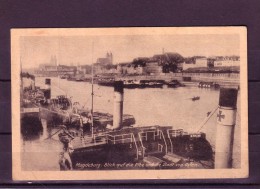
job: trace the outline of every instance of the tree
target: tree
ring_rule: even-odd
[[[157,56],[158,58],[158,60],[163,67],[163,71],[164,73],[175,72],[177,71],[178,65],[179,64],[184,62],[184,60],[183,56],[177,53],[166,53],[161,56]]]
[[[214,59],[208,59],[208,68],[214,68]]]
[[[144,67],[146,64],[150,59],[145,57],[140,57],[142,58],[135,58],[132,63],[133,64],[135,68],[139,66]]]
[[[112,69],[116,69],[117,66],[112,64],[108,64],[103,67],[108,70]]]
[[[169,62],[171,64],[178,64],[184,62],[184,60],[183,56],[177,53],[165,53],[166,58],[167,62]]]

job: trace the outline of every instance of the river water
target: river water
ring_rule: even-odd
[[[136,126],[145,126],[152,125],[171,126],[175,129],[183,129],[188,132],[197,132],[201,124],[206,117],[208,112],[212,111],[218,106],[219,90],[215,90],[199,88],[195,86],[185,86],[187,87],[171,88],[129,89],[124,89],[124,113],[133,115],[136,120]],[[62,146],[56,135],[51,139],[44,140],[50,135],[54,133],[58,130],[55,128],[48,128],[36,135],[38,136],[22,137],[22,168],[29,171],[34,170],[59,170],[58,159]],[[73,102],[77,101],[82,105],[86,107],[91,107],[91,84],[87,82],[78,82],[55,78],[51,78],[51,82],[52,97],[59,95],[66,95],[72,98]],[[113,87],[109,87],[94,85],[94,111],[100,111],[113,114]],[[240,153],[241,149],[240,140],[240,95],[238,94],[238,102],[237,124],[235,128],[235,136],[233,156],[235,168],[240,167]],[[216,124],[217,117],[215,113],[204,126],[200,132],[205,132],[208,140],[214,148],[215,144]],[[40,77],[36,79],[36,86],[43,87],[45,78]],[[194,96],[200,96],[200,100],[194,101],[190,100]],[[43,127],[46,128],[46,123],[42,120]]]

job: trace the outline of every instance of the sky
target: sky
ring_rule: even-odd
[[[21,60],[23,68],[35,68],[39,66],[39,64],[49,63],[52,55],[56,55],[58,64],[64,65],[79,64],[79,65],[95,63],[98,58],[105,57],[107,52],[113,52],[113,64],[125,62],[130,62],[137,57],[151,57],[155,54],[161,54],[163,47],[165,52],[176,52],[185,57],[194,56],[220,56],[239,55],[239,35],[213,35],[149,35],[105,36],[58,36],[28,36],[20,38],[20,42]]]

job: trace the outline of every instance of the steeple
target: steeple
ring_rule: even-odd
[[[51,55],[50,65],[51,64],[53,66],[57,66],[57,60],[56,55]]]
[[[56,55],[54,55],[53,62],[56,67],[57,65],[57,60]]]
[[[113,55],[111,51],[110,53],[110,59],[112,65],[113,63]]]

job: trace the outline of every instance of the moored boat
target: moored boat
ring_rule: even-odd
[[[198,96],[196,96],[192,98],[191,97],[192,101],[200,100],[199,99],[201,98]]]
[[[167,86],[170,88],[184,87],[185,85],[181,83],[177,80],[171,80],[170,82],[166,82]]]
[[[214,82],[199,82],[198,87],[200,88],[204,88],[219,89],[220,87],[220,85]]]

